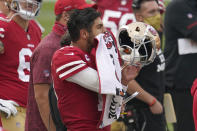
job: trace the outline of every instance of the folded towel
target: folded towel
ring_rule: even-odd
[[[117,93],[117,89],[119,90],[123,90],[123,88],[121,82],[121,69],[119,59],[119,54],[114,37],[108,32],[107,32],[103,34],[99,34],[96,38],[97,42],[98,42],[96,52],[96,60],[97,70],[99,77],[100,86],[99,89],[99,93],[102,94],[102,101],[101,103],[103,104],[102,109],[102,115],[101,120],[99,123],[99,128],[102,128],[109,125],[113,122],[118,119],[120,114],[122,102],[123,100],[122,96],[118,96]]]

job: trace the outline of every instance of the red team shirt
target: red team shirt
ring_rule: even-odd
[[[102,18],[104,25],[107,29],[110,29],[112,33],[116,36],[117,34],[118,29],[123,25],[129,24],[130,23],[137,20],[135,18],[131,5],[132,7],[132,0],[94,0],[97,4],[98,5],[98,9],[101,13],[102,14]]]
[[[84,52],[80,49],[76,47],[68,46],[63,48],[62,48],[55,53],[52,60],[52,74],[54,82],[54,87],[57,95],[58,101],[58,106],[63,122],[70,131],[108,131],[109,127],[102,129],[97,129],[97,125],[100,119],[101,115],[101,111],[98,111],[98,93],[93,92],[84,88],[79,85],[65,80],[66,79],[83,70],[87,68],[87,67],[96,68],[95,62],[94,61],[94,57]]]
[[[197,131],[197,78],[196,78],[193,83],[191,90],[191,93],[193,97],[193,115],[195,126],[196,131]]]
[[[35,49],[41,39],[41,31],[40,29],[34,21],[29,21],[28,31],[26,32],[16,23],[13,20],[8,23],[3,21],[0,21],[0,41],[3,43],[5,52],[3,52],[5,53],[0,55],[0,98],[2,99],[9,100],[13,100],[19,104],[21,106],[25,107],[27,102],[27,91],[29,79],[30,63],[30,58],[34,49]]]

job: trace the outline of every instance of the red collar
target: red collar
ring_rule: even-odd
[[[197,78],[196,78],[193,83],[191,90],[191,94],[194,96],[194,95],[197,90]]]
[[[53,27],[53,31],[59,35],[63,35],[67,30],[67,27],[60,23],[56,21]]]

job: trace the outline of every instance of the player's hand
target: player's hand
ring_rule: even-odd
[[[123,67],[122,72],[122,84],[124,85],[128,85],[129,81],[134,80],[138,74],[141,68],[140,64],[139,66],[130,65],[126,65],[128,66]]]
[[[157,102],[153,105],[149,107],[151,112],[154,114],[161,114],[163,111],[163,107],[159,101],[157,100],[155,101]]]
[[[120,117],[124,118],[125,113],[126,114],[125,110],[126,104],[122,104],[121,109]]]
[[[19,106],[17,103],[11,100],[6,100],[0,99],[0,111],[5,112],[3,113],[7,114],[7,118],[9,118],[11,115],[15,116],[17,114],[17,110],[15,106]]]

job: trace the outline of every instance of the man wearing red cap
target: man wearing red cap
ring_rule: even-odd
[[[28,92],[29,94],[28,98],[27,113],[25,128],[25,131],[46,131],[48,130],[53,131],[55,130],[55,126],[52,120],[50,120],[50,112],[48,95],[49,89],[52,83],[50,70],[51,68],[51,61],[53,54],[56,50],[60,48],[60,40],[62,36],[66,31],[67,30],[66,25],[70,14],[72,9],[80,9],[93,6],[95,5],[90,5],[85,3],[84,0],[77,0],[77,4],[75,0],[58,0],[55,4],[55,8],[54,12],[56,16],[56,21],[51,32],[44,38],[36,49],[31,58],[31,71],[29,88]]]

